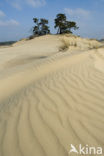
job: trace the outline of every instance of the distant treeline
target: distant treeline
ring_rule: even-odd
[[[17,41],[9,41],[5,42],[0,42],[0,46],[8,46],[13,44]]]

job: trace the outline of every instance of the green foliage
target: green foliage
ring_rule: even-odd
[[[45,35],[50,33],[50,32],[48,24],[48,20],[47,20],[43,18],[40,19],[40,20],[36,18],[33,18],[33,20],[35,24],[35,26],[33,28],[33,34],[36,36]]]
[[[72,33],[71,29],[75,29],[74,30],[78,29],[77,24],[76,26],[76,22],[71,21],[67,21],[66,15],[64,14],[57,14],[55,21],[54,19],[55,23],[55,26],[53,27],[57,28],[58,28],[58,29],[57,33],[60,34],[68,33]]]
[[[68,21],[66,15],[61,13],[56,15],[56,19],[53,21],[55,21],[55,25],[54,27],[58,29],[57,34],[72,33],[72,29],[77,30],[75,29],[79,29],[78,28],[76,24],[76,22],[72,21]],[[50,30],[48,24],[48,20],[43,18],[39,19],[37,18],[33,18],[33,20],[35,24],[35,26],[33,28],[33,36],[38,36],[43,35],[50,34]]]

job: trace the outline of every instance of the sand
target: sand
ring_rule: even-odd
[[[0,156],[58,156],[79,155],[74,153],[69,154],[71,143],[77,147],[79,144],[97,147],[99,146],[104,147],[104,48],[86,49],[81,50],[76,48],[72,50],[70,48],[63,52],[59,52],[59,48],[62,43],[61,42],[60,36],[49,35],[47,36],[39,37],[29,41],[25,40],[15,43],[12,47],[0,48]]]

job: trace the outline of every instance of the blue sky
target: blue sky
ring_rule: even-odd
[[[84,37],[97,38],[104,38],[104,0],[0,0],[0,41],[18,40],[22,38],[30,35],[31,33],[32,28],[34,25],[33,20],[32,22],[33,17],[44,18],[49,19],[49,23],[52,34],[53,33],[57,32],[54,29],[54,21],[53,21],[56,16],[57,13],[66,13],[68,19],[72,21],[76,21],[78,26],[79,26],[79,30],[73,32],[76,34]]]

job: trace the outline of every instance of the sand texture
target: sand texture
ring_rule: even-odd
[[[84,146],[86,145],[98,147],[99,146],[104,147],[104,50],[103,46],[99,48],[98,47],[87,49],[81,48],[84,44],[77,48],[70,48],[65,51],[58,51],[62,41],[59,36],[49,35],[47,36],[39,37],[32,40],[15,43],[12,47],[4,48],[0,48],[0,156],[68,156],[70,155],[75,156],[78,154],[69,154],[70,144],[77,145],[81,144]]]

